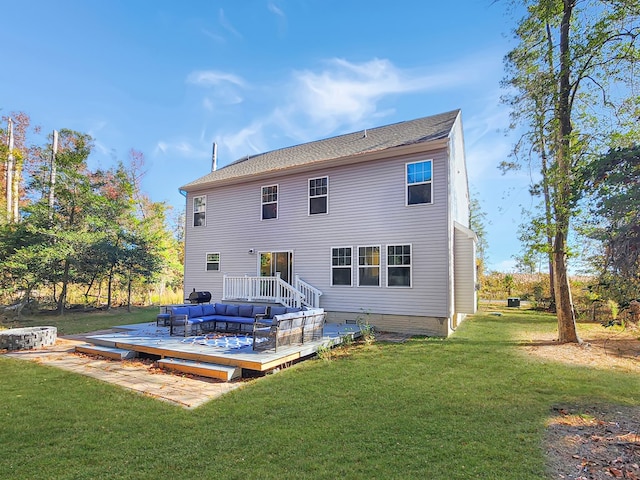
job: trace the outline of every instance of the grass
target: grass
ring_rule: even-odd
[[[96,331],[110,328],[116,325],[141,323],[154,321],[159,310],[157,306],[150,307],[132,307],[131,312],[127,312],[126,308],[116,308],[106,311],[96,310],[89,313],[68,312],[62,316],[51,314],[22,315],[20,319],[0,318],[0,329],[5,328],[40,326],[57,326],[58,335],[68,335]]]
[[[530,312],[510,312],[501,317],[478,315],[464,323],[450,339],[415,338],[403,344],[383,343],[350,346],[349,353],[331,361],[309,361],[251,383],[190,412],[98,381],[33,363],[0,357],[1,383],[0,473],[16,480],[46,476],[51,479],[153,479],[157,478],[276,479],[390,479],[413,478],[446,479],[545,479],[542,440],[545,421],[553,404],[561,402],[639,404],[640,376],[531,359],[519,351],[516,337],[526,330],[528,335],[555,329],[554,318]]]

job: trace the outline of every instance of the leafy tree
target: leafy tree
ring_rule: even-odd
[[[484,212],[477,197],[473,196],[470,201],[469,222],[470,229],[476,234],[477,238],[476,254],[478,265],[478,273],[483,273],[487,258],[488,250],[488,244],[486,236],[486,228],[487,216],[485,210]]]
[[[624,306],[634,299],[640,299],[640,146],[633,147],[612,149],[606,154],[597,158],[585,166],[583,173],[584,182],[590,194],[589,210],[591,214],[588,235],[602,244],[602,254],[596,257],[598,262],[597,266],[600,273],[600,285],[608,297],[613,299]]]
[[[541,187],[546,197],[547,231],[551,238],[553,280],[558,322],[559,342],[579,342],[575,324],[575,317],[569,284],[567,262],[567,241],[570,231],[570,224],[584,190],[578,176],[582,162],[606,147],[628,143],[637,135],[640,100],[632,91],[636,78],[634,68],[639,58],[637,40],[640,33],[640,2],[636,0],[525,0],[526,15],[518,22],[515,33],[518,44],[506,57],[507,77],[504,83],[510,89],[507,100],[512,107],[514,126],[522,126],[526,131],[517,150],[540,160]]]
[[[37,160],[37,148],[29,143],[28,136],[33,133],[37,134],[41,131],[38,126],[32,127],[30,116],[23,112],[13,112],[0,118],[1,125],[0,130],[0,194],[2,199],[0,203],[8,214],[0,216],[0,221],[15,222],[19,221],[19,208],[26,203],[26,193],[24,183],[25,172],[28,177],[32,172]],[[12,126],[13,149],[9,153],[9,122]],[[9,160],[11,152],[11,163]],[[6,124],[7,128],[3,128]]]

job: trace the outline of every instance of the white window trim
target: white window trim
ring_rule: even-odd
[[[383,272],[382,261],[383,256],[382,251],[382,245],[358,245],[355,252],[357,273],[357,287],[362,288],[382,288],[382,276]],[[361,265],[359,263],[359,248],[376,248],[377,246],[379,253],[379,263],[377,266],[379,271],[378,285],[360,285],[360,269]],[[362,266],[365,268],[375,268],[376,265],[371,265],[369,266]]]
[[[220,256],[221,258],[220,252],[206,252],[205,257],[205,271],[208,272],[220,272],[221,270],[221,263]],[[211,255],[218,255],[218,261],[216,262],[209,262],[208,260],[208,256]],[[211,264],[216,263],[218,264],[218,269],[216,270],[210,270],[206,267],[211,263]]]
[[[411,162],[406,162],[404,169],[405,193],[405,206],[412,207],[423,205],[430,205],[434,204],[433,186],[434,182],[434,163],[433,159],[427,158],[428,159],[419,160]],[[424,163],[425,162],[431,162],[431,179],[429,182],[421,182],[409,184],[408,179],[408,172],[407,174],[408,165],[420,163]],[[413,204],[409,204],[409,185],[415,185],[426,184],[429,183],[430,185],[430,202],[426,203]]]
[[[329,175],[324,175],[326,176],[315,177],[307,179],[307,185],[308,207],[308,216],[323,215],[329,215]],[[327,193],[323,195],[319,195],[311,196],[309,184],[311,180],[325,179],[325,177],[327,182],[326,186],[327,190]],[[326,212],[313,214],[311,212],[311,199],[320,197],[326,197]]]
[[[207,195],[199,195],[193,197],[192,206],[192,227],[202,227],[206,226],[207,214],[206,216],[207,199]],[[196,225],[195,221],[195,217],[196,213],[204,213],[204,221],[202,225]],[[196,211],[196,199],[204,199],[203,205],[204,207],[202,211]]]
[[[279,205],[280,193],[279,184],[272,184],[270,185],[265,185],[261,186],[260,191],[260,217],[261,221],[277,220],[279,217]],[[276,202],[263,202],[263,188],[276,187]],[[273,203],[277,204],[276,205],[276,216],[273,218],[266,218],[268,219],[263,218],[263,206],[269,204]]]
[[[354,274],[353,276],[354,263],[353,256],[354,250],[352,246],[334,246],[336,247],[331,247],[330,252],[330,285],[337,287],[352,288],[354,285]],[[333,266],[333,250],[342,248],[347,248],[351,250],[351,257],[350,255],[351,263],[349,266],[351,283],[348,285],[335,285],[333,282],[333,268],[346,268],[346,266]]]
[[[386,287],[388,288],[397,289],[395,288],[403,289],[412,288],[413,284],[413,245],[410,243],[395,243],[393,244],[389,244],[385,246],[386,257],[385,255],[386,265],[385,267],[386,271]],[[389,265],[389,258],[388,247],[410,246],[410,265]],[[408,267],[410,271],[409,280],[409,285],[389,285],[389,268],[393,267]]]

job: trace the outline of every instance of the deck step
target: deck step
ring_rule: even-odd
[[[105,357],[117,360],[122,360],[134,358],[138,355],[136,351],[121,349],[119,348],[106,346],[89,344],[82,345],[76,345],[75,351],[77,352]]]
[[[164,368],[191,374],[228,381],[241,376],[243,370],[238,367],[222,365],[210,363],[193,361],[174,358],[165,358],[158,361],[158,365],[162,368]]]

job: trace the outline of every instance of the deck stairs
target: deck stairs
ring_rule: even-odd
[[[115,360],[123,360],[135,358],[139,355],[136,351],[107,346],[92,344],[84,344],[75,346],[76,352],[104,357]]]
[[[320,308],[321,291],[301,279],[299,275],[295,275],[293,284],[289,284],[280,277],[280,272],[274,276],[238,276],[224,275],[222,301],[235,301],[258,302],[284,305],[288,307],[299,307]]]
[[[158,366],[165,369],[211,378],[215,378],[227,382],[242,376],[242,369],[234,366],[228,366],[205,362],[194,361],[175,358],[165,358],[158,361]]]
[[[242,372],[241,368],[234,366],[221,365],[213,363],[166,357],[157,361],[160,368],[211,378],[215,378],[225,381],[230,381],[241,376]],[[107,358],[118,361],[132,359],[138,357],[138,352],[117,347],[94,344],[82,344],[75,347],[75,352]]]

